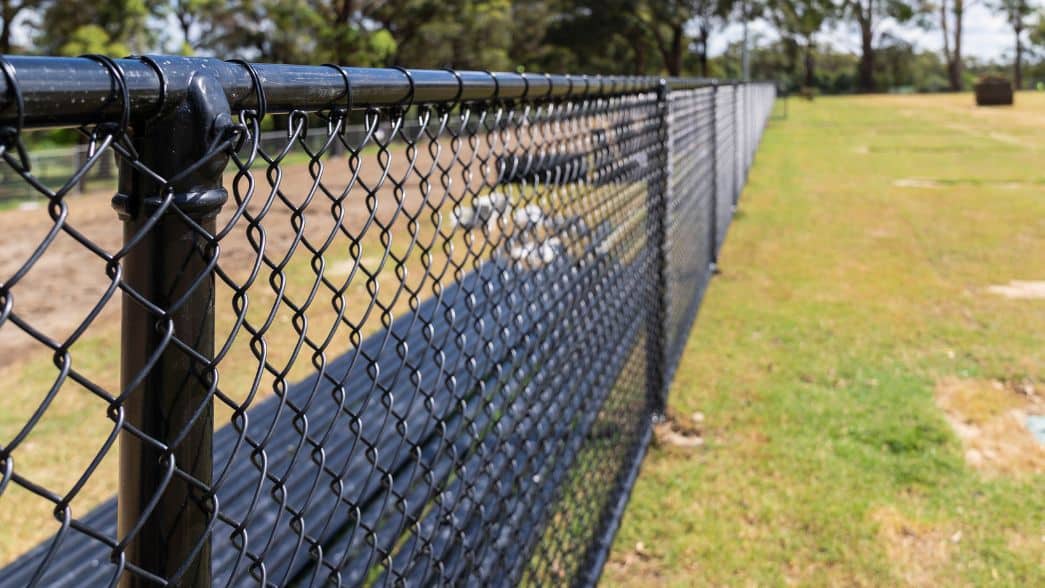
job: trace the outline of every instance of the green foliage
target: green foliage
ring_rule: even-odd
[[[1039,47],[1045,50],[1045,11],[1043,11],[1038,14],[1036,22],[1030,31],[1029,38],[1032,45]]]
[[[442,67],[500,69],[511,69],[512,61],[509,57],[512,40],[512,6],[510,0],[457,0],[453,2],[407,2],[405,8],[413,11],[398,10],[386,17],[386,29],[399,34],[402,40],[399,49],[393,56],[393,61],[398,64],[425,67]]]
[[[628,9],[633,4],[624,0],[575,0],[566,4],[560,18],[550,27],[546,38],[547,42],[560,49],[552,53],[553,59],[545,59],[544,63],[552,71],[600,71],[608,73],[621,73],[642,74],[657,71],[660,60],[648,31]]]
[[[122,57],[130,53],[145,53],[156,45],[157,35],[152,27],[147,26],[148,16],[157,14],[160,6],[159,0],[100,0],[89,2],[78,0],[53,0],[43,12],[35,41],[40,52],[64,55],[77,55],[87,52],[98,52]]]
[[[73,30],[67,41],[58,48],[58,54],[73,56],[87,54],[125,55],[130,52],[126,45],[120,41],[115,39],[103,28],[97,25],[84,25]]]

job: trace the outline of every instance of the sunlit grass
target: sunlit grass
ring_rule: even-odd
[[[630,504],[603,583],[634,585],[1040,585],[1045,583],[1045,478],[1040,474],[985,476],[965,464],[961,445],[932,399],[934,386],[945,378],[1032,382],[1040,394],[1045,380],[1045,300],[1010,300],[987,292],[988,285],[1045,278],[1045,94],[1020,93],[1015,108],[975,109],[971,95],[834,98],[791,102],[789,119],[771,123],[721,258],[722,273],[710,287],[674,383],[670,402],[679,416],[703,412],[706,447],[694,451],[662,446],[651,449]]]

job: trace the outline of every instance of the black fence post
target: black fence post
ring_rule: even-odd
[[[136,163],[121,159],[119,191],[112,203],[124,223],[124,242],[130,248],[123,262],[125,287],[122,330],[122,386],[126,420],[120,443],[119,537],[124,543],[125,562],[133,573],[122,574],[122,587],[156,585],[156,578],[171,586],[211,586],[210,534],[217,511],[212,490],[213,393],[218,381],[211,361],[214,353],[214,263],[217,253],[213,238],[217,214],[228,195],[221,182],[229,151],[219,147],[232,130],[231,111],[220,82],[210,75],[195,70],[194,60],[165,59],[165,112],[134,126],[132,140],[138,156]],[[140,165],[165,179],[165,185]]]
[[[669,103],[670,91],[666,80],[662,79],[657,91],[658,129],[658,153],[654,164],[657,171],[656,178],[647,191],[647,246],[651,248],[653,273],[651,302],[647,317],[646,342],[646,383],[650,411],[655,422],[663,418],[666,407],[665,356],[666,316],[666,219],[671,170],[671,153],[669,121],[670,114]]]
[[[717,80],[712,83],[711,98],[711,129],[710,146],[712,162],[711,167],[710,230],[709,242],[711,255],[710,272],[714,274],[718,261],[718,152],[718,135],[717,130],[718,124],[717,113],[718,91],[719,86]]]
[[[731,131],[733,135],[733,183],[732,204],[734,215],[738,204],[741,189],[742,161],[742,154],[740,120],[740,82],[734,80],[733,85],[732,119]]]

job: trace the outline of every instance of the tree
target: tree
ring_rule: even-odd
[[[79,0],[55,0],[47,4],[43,11],[38,33],[35,40],[37,47],[44,53],[67,55],[78,55],[86,53],[103,53],[111,55],[122,56],[132,53],[143,53],[155,47],[156,35],[146,26],[148,17],[157,13],[159,6],[158,0],[97,0],[90,2]]]
[[[787,38],[796,43],[800,40],[803,51],[804,70],[804,86],[810,88],[816,87],[815,64],[816,36],[828,20],[837,15],[838,7],[830,0],[773,0],[771,7],[771,17],[782,37]]]
[[[515,67],[537,71],[547,70],[549,65],[561,59],[562,49],[549,41],[549,34],[556,22],[560,20],[564,13],[564,6],[568,2],[541,0],[513,0],[511,4],[510,19],[512,23],[509,51],[509,60]]]
[[[939,9],[940,26],[943,38],[943,50],[950,91],[959,91],[963,89],[964,83],[962,76],[962,43],[964,10],[966,5],[964,0],[940,0]]]
[[[677,76],[681,74],[683,55],[686,45],[686,26],[694,16],[691,4],[688,0],[648,0],[637,7],[637,16],[640,22],[654,41],[668,75]]]
[[[279,63],[320,63],[327,62],[369,66],[386,65],[396,48],[394,38],[371,19],[373,11],[386,3],[377,1],[331,0],[235,0],[208,17],[213,23],[201,46],[218,54]]]
[[[391,63],[416,67],[447,67],[478,69],[508,69],[512,64],[509,55],[514,27],[512,2],[508,0],[394,0],[381,3],[366,16],[377,23],[396,43],[396,50],[391,56]]]
[[[733,4],[733,0],[647,0],[638,5],[635,13],[639,22],[649,35],[661,57],[665,69],[671,77],[681,75],[685,50],[690,46],[687,29],[692,28],[697,31],[694,45],[700,58],[701,74],[707,75],[707,51],[709,39],[715,19],[729,12]]]
[[[883,20],[891,18],[899,22],[906,22],[913,18],[917,11],[913,3],[902,0],[847,0],[844,9],[845,14],[856,21],[860,32],[861,50],[858,68],[858,89],[863,92],[873,92],[876,88],[874,76],[875,72],[875,40],[878,30],[878,26]]]
[[[691,3],[693,10],[692,26],[696,27],[696,33],[692,47],[697,56],[699,65],[699,74],[704,77],[709,77],[708,54],[711,33],[720,20],[726,19],[730,15],[734,13],[746,24],[759,14],[761,5],[759,0],[699,0]]]
[[[568,0],[562,4],[559,14],[553,17],[545,38],[545,43],[554,48],[540,63],[542,69],[553,71],[590,71],[619,74],[644,74],[656,72],[660,69],[651,65],[652,57],[657,49],[649,30],[636,14],[634,3],[629,0]]]
[[[0,23],[0,53],[6,54],[11,53],[12,49],[11,40],[11,32],[18,18],[27,13],[38,9],[44,4],[45,0],[0,0],[0,19],[2,19],[2,23]]]
[[[173,17],[179,25],[181,36],[181,41],[180,53],[189,55],[209,45],[213,42],[212,36],[220,30],[220,24],[230,16],[226,12],[232,6],[223,0],[172,0],[163,12]]]
[[[1035,47],[1045,48],[1045,10],[1043,10],[1038,13],[1036,24],[1031,29],[1029,35],[1029,40],[1032,46]]]
[[[1022,87],[1022,65],[1024,48],[1022,38],[1022,34],[1027,26],[1027,20],[1035,12],[1027,0],[998,0],[996,8],[1004,14],[1008,23],[1013,29],[1015,40],[1015,53],[1013,65],[1013,86],[1018,89]]]

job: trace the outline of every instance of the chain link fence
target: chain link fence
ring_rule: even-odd
[[[5,257],[0,266],[0,375],[9,391],[0,402],[0,578],[0,586],[132,586],[594,583],[598,578],[708,280],[774,97],[773,85],[707,81],[257,64],[173,57],[1,58],[0,105],[4,187],[15,177],[40,205],[0,211]],[[29,129],[78,128],[84,146],[78,164],[61,173],[39,174]],[[81,185],[111,164],[117,184]]]

